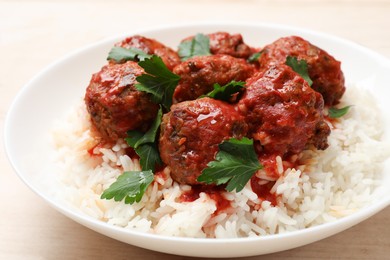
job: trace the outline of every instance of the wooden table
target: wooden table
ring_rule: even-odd
[[[49,64],[72,50],[107,37],[137,28],[149,27],[155,25],[210,20],[246,21],[278,23],[303,27],[336,35],[357,42],[390,58],[390,0],[353,0],[275,1],[192,0],[186,1],[124,1],[94,1],[90,0],[78,1],[8,1],[0,0],[0,125],[4,125],[6,112],[16,94],[29,79]],[[0,203],[1,207],[0,228],[0,259],[164,259],[185,259],[185,257],[167,255],[138,248],[119,242],[94,232],[70,220],[53,209],[24,185],[11,168],[4,151],[2,137],[0,155]],[[272,259],[333,258],[364,259],[390,259],[390,208],[387,208],[372,218],[340,234],[300,248],[264,256],[246,259],[268,258]],[[3,137],[3,127],[0,130]]]

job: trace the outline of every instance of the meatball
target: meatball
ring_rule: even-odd
[[[259,60],[261,66],[266,67],[273,65],[285,63],[287,56],[292,56],[306,61],[308,65],[308,69],[309,75],[313,82],[312,88],[322,94],[325,104],[331,106],[337,104],[345,91],[344,78],[343,72],[341,70],[341,63],[323,50],[313,45],[309,42],[297,36],[288,37],[282,38],[264,47],[263,52]]]
[[[277,66],[272,66],[266,70],[261,71],[246,82],[247,89],[242,98],[237,104],[237,109],[245,116],[249,126],[249,136],[260,143],[262,147],[262,152],[269,155],[274,154],[280,155],[295,154],[301,152],[307,145],[311,144],[315,145],[317,149],[326,149],[328,145],[327,140],[330,130],[323,118],[323,99],[321,95],[310,88],[307,82],[288,66],[282,64]]]
[[[144,70],[135,62],[129,61],[122,64],[116,64],[112,63],[105,66],[97,73],[93,75],[89,85],[86,90],[85,98],[85,102],[93,124],[100,133],[102,137],[109,141],[114,141],[121,137],[125,137],[128,130],[135,130],[146,131],[149,127],[156,116],[159,107],[151,101],[149,94],[137,90],[134,85],[137,83],[136,77],[142,74]]]
[[[173,179],[179,183],[193,185],[198,183],[197,178],[210,161],[214,160],[215,156],[219,149],[218,145],[222,142],[232,137],[237,138],[241,138],[246,135],[248,128],[243,116],[236,111],[233,106],[225,102],[208,98],[202,98],[197,100],[187,101],[173,105],[170,112],[164,115],[162,120],[159,144],[160,155],[163,162],[171,168],[171,175]]]
[[[230,34],[226,32],[217,32],[215,33],[207,34],[210,40],[210,50],[211,54],[223,54],[233,56],[233,57],[247,59],[253,52],[251,47],[244,43],[243,39],[241,34]],[[182,42],[192,40],[194,37],[194,35],[183,40]]]
[[[115,45],[124,48],[137,48],[143,51],[148,54],[154,54],[161,57],[166,66],[171,70],[178,64],[180,63],[180,59],[178,55],[175,51],[159,42],[153,39],[151,39],[138,35],[134,35],[136,36],[129,37],[118,43]]]
[[[210,41],[210,52],[213,54],[224,54],[239,58],[247,59],[252,53],[251,47],[250,47],[244,43],[243,39],[241,34],[234,34],[232,35],[226,32],[215,32],[217,33],[208,34]]]
[[[183,62],[174,68],[173,72],[181,77],[178,85],[175,90],[173,98],[175,103],[187,100],[192,100],[213,90],[213,86],[216,82],[221,85],[225,85],[233,80],[238,81],[244,81],[253,74],[254,68],[245,62],[245,60],[239,59],[226,55],[212,55],[210,56],[197,56],[189,59]]]

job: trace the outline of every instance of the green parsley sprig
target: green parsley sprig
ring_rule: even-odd
[[[204,56],[211,55],[210,50],[210,40],[208,36],[203,34],[198,33],[190,40],[184,41],[178,45],[178,54],[182,61],[184,61],[195,56]]]
[[[302,59],[300,60],[299,60],[295,57],[287,56],[285,64],[289,66],[305,80],[309,85],[310,87],[313,83],[313,82],[310,77],[308,71],[308,66],[306,61]]]
[[[168,69],[159,56],[153,55],[151,57],[137,63],[145,70],[146,74],[139,76],[135,79],[139,82],[135,86],[137,90],[146,92],[151,94],[152,101],[159,104],[162,104],[165,109],[169,111],[172,104],[172,99],[174,91],[181,77],[173,73]]]
[[[128,137],[125,138],[125,140],[130,147],[132,147],[140,158],[140,163],[142,170],[152,170],[154,173],[156,165],[162,165],[162,162],[159,153],[156,141],[158,131],[160,127],[162,116],[162,111],[161,106],[157,115],[152,125],[149,130],[145,134],[139,131],[133,130],[127,132]]]
[[[352,106],[350,105],[342,108],[338,108],[332,107],[328,109],[328,116],[331,118],[339,118],[343,116],[348,113],[348,112]]]
[[[104,199],[113,199],[116,201],[121,201],[124,199],[125,204],[132,204],[141,200],[147,188],[152,182],[154,178],[153,172],[150,170],[146,171],[133,171],[125,172],[119,176],[115,182],[107,189],[102,193],[101,198]]]
[[[238,94],[242,92],[242,91],[245,87],[245,82],[239,81],[234,81],[234,80],[223,86],[217,83],[216,82],[213,86],[214,89],[208,93],[199,97],[200,98],[204,97],[208,97],[219,100],[228,101],[232,101],[232,98],[233,100],[235,94]]]
[[[253,140],[244,137],[240,140],[233,138],[223,142],[219,146],[219,151],[216,156],[215,160],[208,163],[208,167],[203,170],[201,175],[196,180],[208,184],[214,184],[219,185],[228,183],[226,190],[230,192],[234,190],[238,192],[241,191],[256,171],[263,168],[258,159],[253,146]]]
[[[133,61],[142,61],[152,56],[137,48],[126,48],[114,46],[110,51],[108,55],[107,60],[113,60],[118,63],[122,63],[130,60]]]
[[[263,50],[260,51],[255,53],[250,56],[247,60],[247,62],[251,63],[255,63],[261,56],[263,52]]]

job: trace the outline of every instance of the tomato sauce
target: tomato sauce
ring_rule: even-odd
[[[255,176],[253,176],[250,181],[251,181],[251,185],[252,191],[256,193],[259,198],[259,199],[264,200],[270,201],[273,206],[276,206],[277,204],[277,195],[273,193],[271,193],[271,190],[275,183],[275,181],[270,181],[264,184],[259,184],[259,178],[258,178]]]
[[[297,169],[298,167],[299,166],[303,164],[298,160],[298,155],[292,154],[294,155],[286,155],[284,159],[283,157],[283,166],[284,170],[289,168],[292,169]]]
[[[95,148],[103,148],[106,143],[101,141],[99,142],[95,145],[91,147],[91,148],[87,150],[88,154],[92,157],[93,156],[101,156],[101,154],[98,154],[94,153]]]
[[[266,172],[268,177],[275,179],[279,178],[280,174],[278,168],[277,162],[276,160],[277,154],[273,154],[269,155],[264,153],[262,154],[258,152],[258,158],[260,162],[263,166],[263,168]],[[297,169],[301,164],[301,163],[297,154],[287,154],[282,157],[283,156],[279,156],[282,158],[283,173],[287,168],[294,169],[292,168]]]
[[[268,176],[272,178],[278,178],[280,175],[278,171],[278,169],[276,159],[276,155],[269,155],[263,154],[259,156],[259,160],[263,166],[265,171],[266,171],[267,175]]]
[[[127,155],[132,159],[138,159],[140,158],[136,152],[135,152],[134,148],[130,147],[127,147],[125,150],[126,155]]]
[[[327,116],[324,115],[324,118],[331,124],[333,129],[337,128],[336,127],[335,125],[340,121],[336,118],[329,117],[329,115],[325,115]]]
[[[198,199],[201,192],[202,192],[206,193],[209,197],[215,201],[217,209],[214,213],[213,215],[217,215],[231,206],[230,201],[224,198],[222,194],[223,191],[224,193],[224,187],[219,186],[215,187],[210,187],[199,185],[194,185],[191,190],[184,192],[180,197],[180,201],[183,202],[192,202]]]
[[[167,165],[163,164],[161,165],[156,165],[154,172],[154,178],[155,180],[160,179],[165,181],[169,178],[168,177],[164,171],[164,170],[166,166]]]

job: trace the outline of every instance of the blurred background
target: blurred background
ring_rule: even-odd
[[[354,41],[390,58],[390,0],[302,0],[298,1],[278,0],[181,0],[146,0],[140,1],[126,0],[39,0],[12,1],[0,0],[0,129],[2,137],[6,112],[17,92],[36,74],[51,63],[72,51],[105,38],[139,29],[163,25],[188,23],[202,21],[234,21],[260,23],[275,23],[305,28],[334,35]],[[2,207],[0,221],[0,259],[104,259],[109,257],[115,259],[187,259],[184,257],[166,255],[130,246],[103,236],[75,223],[54,210],[25,186],[18,178],[9,164],[3,148],[3,138],[1,138],[0,163],[0,203]],[[334,258],[379,259],[390,254],[390,209],[388,208],[379,214],[357,226],[340,234],[310,245],[292,250],[264,256],[271,259]]]

